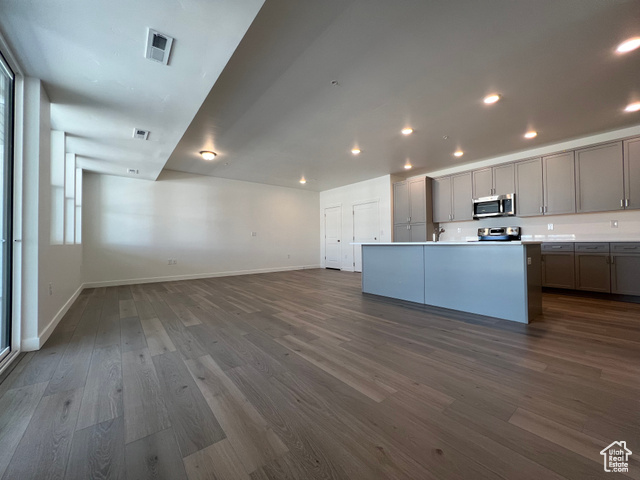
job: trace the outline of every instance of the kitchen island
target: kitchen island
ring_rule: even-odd
[[[478,242],[362,243],[362,292],[367,293],[524,323],[527,323],[541,313],[541,248],[539,242]]]

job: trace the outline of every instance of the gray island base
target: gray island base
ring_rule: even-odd
[[[503,242],[439,243],[427,242],[423,243],[386,243],[362,244],[362,292],[367,293],[524,323],[528,323],[541,313],[541,247],[539,243]]]

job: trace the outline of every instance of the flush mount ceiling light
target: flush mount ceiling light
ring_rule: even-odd
[[[361,153],[361,150],[358,148],[353,148],[351,151],[351,152],[353,155],[357,155]]]
[[[214,159],[217,155],[215,152],[209,151],[201,151],[200,154],[204,160],[210,161]]]
[[[490,94],[483,99],[483,102],[486,104],[493,104],[497,102],[501,99],[501,95],[497,94]]]
[[[640,46],[640,37],[634,37],[623,42],[616,47],[616,52],[621,54],[623,53],[627,53],[636,49]]]
[[[640,102],[635,102],[630,104],[625,108],[625,112],[636,112],[640,110]]]
[[[306,180],[303,176],[299,181],[300,184],[306,184]]]
[[[401,133],[404,135],[408,135],[412,133],[413,133],[413,129],[409,127],[408,127],[401,129]]]
[[[453,155],[457,157],[459,157],[463,156],[464,152],[461,150],[457,150]]]
[[[524,138],[530,139],[534,138],[539,134],[535,131],[529,131],[524,134]]]

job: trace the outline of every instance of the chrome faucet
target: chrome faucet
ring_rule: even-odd
[[[440,241],[441,234],[445,232],[445,229],[441,227],[438,227],[433,235],[433,241],[436,242]]]

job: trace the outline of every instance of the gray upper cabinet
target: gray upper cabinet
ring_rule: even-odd
[[[434,222],[437,223],[442,223],[451,221],[452,200],[451,181],[451,177],[446,177],[438,178],[433,180],[433,200]]]
[[[515,192],[514,163],[472,171],[473,190],[473,198],[513,193]]]
[[[540,158],[515,163],[515,182],[516,204],[516,215],[520,217],[540,215],[543,209],[542,160],[541,158]]]
[[[630,209],[640,209],[640,137],[635,139],[627,140],[623,143],[624,147],[624,168],[625,190],[625,208]]]
[[[515,165],[512,163],[493,167],[492,170],[494,195],[500,195],[514,193],[515,191]]]
[[[413,179],[408,180],[408,185],[409,193],[408,191],[409,203],[409,223],[425,223],[427,220],[427,207],[426,200],[425,177],[421,178]]]
[[[619,210],[624,208],[624,178],[623,153],[622,142],[614,142],[608,144],[577,150],[575,163],[576,167],[577,211],[581,213],[586,212],[593,212]]]
[[[542,157],[543,169],[543,193],[544,199],[543,214],[567,214],[576,212],[575,197],[575,180],[574,151]]]
[[[452,202],[452,221],[460,221],[471,220],[473,216],[472,191],[472,177],[471,172],[454,175],[451,178]]]
[[[393,221],[395,225],[408,223],[410,215],[409,202],[409,186],[407,181],[394,183],[394,214]]]
[[[486,168],[484,169],[476,170],[472,172],[473,188],[473,198],[485,197],[493,195],[493,179],[492,168]]]

